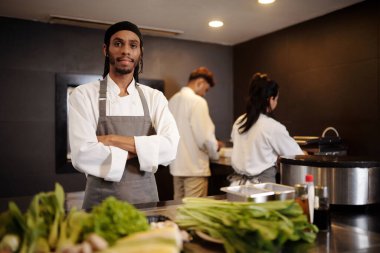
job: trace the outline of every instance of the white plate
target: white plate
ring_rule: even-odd
[[[219,239],[214,238],[207,234],[201,231],[197,230],[196,229],[195,234],[198,236],[202,239],[206,241],[207,241],[219,244],[223,244],[223,241]]]

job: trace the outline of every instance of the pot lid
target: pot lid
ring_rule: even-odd
[[[350,156],[344,156],[322,155],[299,155],[295,156],[286,156],[280,157],[280,163],[294,165],[298,165],[318,167],[332,167],[349,168],[356,167],[363,168],[380,167],[380,162],[379,158],[368,157]]]

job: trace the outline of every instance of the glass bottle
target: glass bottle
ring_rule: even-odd
[[[314,224],[318,227],[320,231],[328,231],[330,227],[331,223],[330,218],[330,211],[329,204],[328,187],[326,186],[321,186],[317,185],[319,186],[315,186],[314,217]]]
[[[305,177],[306,185],[307,183],[308,192],[309,210],[309,218],[310,223],[313,223],[314,219],[314,214],[315,192],[313,175],[309,174],[308,173]]]
[[[302,208],[304,213],[307,217],[310,222],[309,208],[308,195],[308,189],[306,184],[296,184],[295,186],[294,184],[295,192],[295,200]]]

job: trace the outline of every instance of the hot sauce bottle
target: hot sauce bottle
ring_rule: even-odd
[[[310,223],[313,223],[314,219],[314,205],[315,191],[313,175],[309,174],[308,173],[305,177],[305,180],[307,185],[309,208],[309,218]]]

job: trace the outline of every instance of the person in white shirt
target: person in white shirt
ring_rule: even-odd
[[[279,156],[294,155],[303,155],[304,153],[294,139],[290,136],[284,125],[273,119],[271,116],[277,105],[279,97],[279,87],[277,83],[269,78],[266,74],[256,73],[251,80],[246,108],[246,112],[237,119],[233,124],[231,136],[233,144],[231,159],[232,166],[235,172],[231,175],[228,178],[232,185],[238,185],[251,184],[263,182],[270,182],[275,183],[277,170],[276,164]]]
[[[167,100],[161,92],[137,82],[142,65],[143,42],[141,33],[136,25],[127,21],[123,21],[110,26],[105,33],[103,49],[105,57],[105,66],[103,80],[81,85],[76,88],[69,97],[69,137],[72,163],[77,170],[86,174],[87,178],[83,208],[89,209],[98,204],[110,195],[134,204],[159,201],[157,187],[154,174],[160,164],[167,165],[175,159],[179,136],[175,121],[169,110]]]
[[[202,197],[207,196],[208,190],[208,177],[211,175],[209,165],[209,159],[219,159],[218,149],[224,144],[215,138],[215,127],[210,116],[207,101],[203,98],[210,87],[214,87],[213,73],[204,67],[200,67],[191,72],[187,85],[184,87],[169,100],[169,107],[176,121],[181,138],[179,144],[176,158],[170,165],[170,171],[173,176],[174,194],[174,199],[180,199],[184,197]]]

